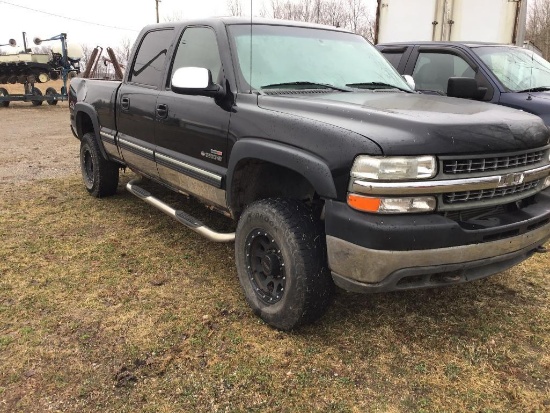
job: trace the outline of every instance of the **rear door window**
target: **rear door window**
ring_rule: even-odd
[[[382,52],[385,58],[391,63],[394,68],[398,69],[399,64],[402,58],[404,53],[402,52],[388,52],[384,51]]]
[[[157,88],[162,80],[167,52],[174,35],[172,28],[165,30],[157,30],[149,32],[145,35],[140,45],[132,68],[130,72],[128,81],[142,85],[151,86]]]

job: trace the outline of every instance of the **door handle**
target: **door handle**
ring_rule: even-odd
[[[124,110],[128,110],[130,106],[130,99],[126,97],[123,97],[121,100],[121,108]]]
[[[168,115],[168,108],[166,104],[159,104],[158,106],[157,104],[156,113],[158,118],[163,119],[167,117]]]

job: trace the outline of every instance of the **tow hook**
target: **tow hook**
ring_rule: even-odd
[[[547,247],[546,249],[545,247],[541,245],[542,246],[538,246],[535,250],[536,253],[547,253],[549,251]]]

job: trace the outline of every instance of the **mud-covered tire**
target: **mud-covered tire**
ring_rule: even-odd
[[[56,88],[50,87],[46,89],[45,95],[49,97],[50,96],[52,96],[51,98],[46,101],[48,105],[57,105],[58,101],[57,98],[53,97],[54,95],[58,94],[57,93],[55,89]]]
[[[33,87],[31,93],[32,91],[32,95],[37,96],[43,96],[43,95],[39,88]],[[41,106],[43,103],[43,101],[41,100],[33,100],[31,101],[33,106]]]
[[[312,322],[323,315],[331,300],[334,289],[334,285],[327,267],[325,235],[322,224],[319,219],[314,218],[309,208],[300,201],[289,199],[267,199],[255,202],[248,206],[240,217],[236,232],[235,249],[238,276],[246,298],[254,313],[270,325],[280,330],[290,330],[298,326]]]
[[[80,154],[80,164],[84,185],[87,191],[93,196],[98,198],[110,196],[116,194],[119,178],[119,167],[117,163],[105,159],[102,155],[93,133],[85,133],[81,139]]]
[[[7,97],[9,94],[6,88],[0,88],[0,97]],[[10,103],[10,101],[4,101],[0,102],[0,107],[8,107]]]

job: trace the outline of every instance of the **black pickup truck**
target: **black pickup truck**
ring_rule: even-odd
[[[81,143],[80,160],[84,184],[91,196],[102,197],[116,193],[120,168],[128,167],[141,177],[128,183],[126,189],[212,241],[235,242],[235,262],[244,294],[254,312],[275,328],[290,329],[318,318],[328,306],[335,284],[352,292],[375,292],[450,285],[485,277],[520,263],[542,247],[550,236],[550,133],[539,117],[486,103],[415,93],[379,52],[360,36],[335,28],[292,22],[215,18],[147,26],[139,35],[123,82],[72,79],[69,98],[72,130]],[[138,184],[144,177],[179,192],[191,195],[237,221],[235,233],[218,233],[183,211],[173,209]]]

